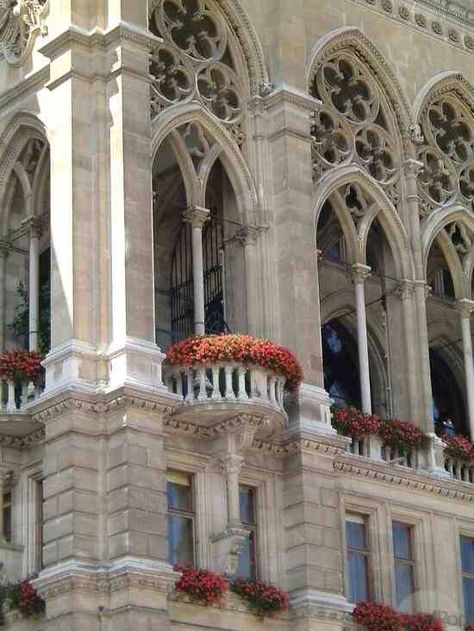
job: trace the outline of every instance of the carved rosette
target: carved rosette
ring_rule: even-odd
[[[47,0],[0,0],[0,52],[9,64],[17,66],[22,65],[30,53],[37,35],[46,33],[44,22],[44,16],[47,5]]]
[[[371,73],[356,56],[348,52],[343,52],[328,58],[317,68],[310,89],[311,94],[323,103],[314,111],[311,133],[313,156],[313,169],[316,181],[322,173],[344,163],[356,163],[381,185],[393,189],[398,180],[400,160],[383,111],[383,101],[378,87],[371,78]]]
[[[427,214],[439,208],[458,202],[470,210],[474,210],[474,123],[472,113],[452,94],[446,94],[431,102],[422,114],[421,125],[425,142],[420,146],[418,157],[424,166],[418,177],[419,188],[421,193],[421,211]]]
[[[162,39],[163,43],[156,48],[152,55],[150,69],[152,80],[152,115],[173,104],[196,100],[200,101],[217,119],[229,126],[234,137],[240,137],[241,131],[239,123],[242,117],[242,96],[244,92],[241,82],[234,69],[229,29],[217,10],[212,10],[208,0],[157,0],[151,5],[150,18],[150,30]]]

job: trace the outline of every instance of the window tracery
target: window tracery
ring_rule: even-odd
[[[174,104],[197,100],[220,121],[229,126],[234,136],[241,144],[243,140],[241,133],[235,132],[233,128],[240,126],[243,110],[243,87],[235,68],[231,43],[231,33],[225,21],[207,0],[157,0],[152,6],[150,17],[150,30],[162,40],[153,52],[150,65],[150,73],[152,78],[151,95],[152,116],[158,114],[162,109]]]
[[[310,90],[311,94],[322,102],[313,115],[311,133],[314,170],[316,180],[325,171],[338,165],[353,162],[358,164],[382,186],[392,187],[398,178],[398,160],[396,148],[384,113],[383,100],[377,88],[370,79],[368,70],[355,56],[348,53],[342,53],[325,61],[316,71]]]
[[[447,95],[431,103],[422,116],[422,127],[425,143],[419,150],[419,158],[424,167],[419,176],[419,186],[423,197],[421,207],[423,214],[428,214],[437,208],[457,201],[470,210],[474,210],[474,121],[472,115],[454,97]]]

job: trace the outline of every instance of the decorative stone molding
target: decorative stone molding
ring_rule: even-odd
[[[459,483],[446,480],[441,483],[432,478],[429,474],[425,475],[409,470],[403,470],[399,467],[394,472],[393,468],[373,462],[361,462],[359,457],[355,463],[349,455],[343,459],[336,459],[333,464],[335,470],[344,473],[361,477],[366,479],[429,493],[467,502],[474,501],[474,486],[471,490],[464,485],[463,491],[459,487]]]
[[[25,449],[35,445],[40,444],[44,441],[45,435],[44,427],[33,432],[25,436],[12,436],[0,435],[0,446],[3,446],[13,448],[19,450]]]
[[[474,12],[467,7],[463,7],[460,1],[456,2],[433,0],[418,0],[417,3],[426,6],[426,12],[415,11],[403,0],[350,0],[359,5],[370,5],[374,10],[379,11],[389,18],[403,23],[425,32],[443,39],[446,43],[460,47],[469,52],[474,52],[474,39],[470,33],[474,25]],[[452,20],[459,24],[459,28],[451,25]]]
[[[214,560],[214,570],[220,572],[229,577],[234,576],[237,572],[239,564],[240,555],[250,532],[242,527],[229,525],[224,532],[211,539],[212,553]]]
[[[48,6],[47,0],[0,0],[0,51],[8,63],[14,66],[19,66],[23,64],[31,51],[36,37],[40,34],[45,35],[47,31],[44,21],[45,14]]]

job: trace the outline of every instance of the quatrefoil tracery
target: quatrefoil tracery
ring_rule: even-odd
[[[383,186],[393,186],[398,176],[398,160],[394,142],[390,139],[377,89],[371,86],[368,72],[358,59],[349,54],[344,53],[326,61],[317,71],[312,84],[312,94],[323,102],[314,112],[311,132],[314,169],[315,177],[324,171],[342,163],[354,161],[364,168],[369,174]]]
[[[420,149],[419,157],[425,166],[419,175],[420,189],[424,196],[421,206],[430,213],[437,207],[452,203],[457,199],[471,210],[474,210],[474,120],[471,114],[450,96],[446,96],[431,104],[425,112],[422,121],[423,133],[426,140],[425,146]]]
[[[163,108],[179,102],[198,100],[217,118],[230,126],[234,137],[241,136],[243,131],[234,129],[242,115],[242,100],[243,88],[233,68],[232,55],[229,48],[229,36],[227,26],[215,10],[211,11],[209,0],[158,0],[153,4],[150,19],[150,29],[163,40],[163,44],[158,46],[152,56],[150,67],[152,82],[152,113],[156,114]]]

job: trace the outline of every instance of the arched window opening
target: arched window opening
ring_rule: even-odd
[[[436,432],[441,436],[444,432],[445,428],[444,424],[449,420],[454,424],[455,429],[458,434],[468,435],[468,426],[466,418],[466,410],[463,395],[455,377],[448,363],[443,357],[441,352],[433,348],[430,351],[430,362],[432,389],[433,405],[433,416]]]
[[[174,342],[196,333],[220,333],[246,329],[246,268],[241,234],[243,230],[235,194],[222,162],[218,159],[210,166],[206,177],[202,177],[203,159],[211,149],[212,142],[197,123],[184,126],[162,145],[156,157],[153,171],[154,211],[156,338],[158,344],[165,349]],[[188,151],[189,159],[179,163],[175,151],[176,143],[181,151]],[[205,207],[194,205],[192,199],[203,199]],[[198,277],[198,287],[196,287],[196,273]]]
[[[337,320],[332,320],[323,326],[322,334],[323,346],[324,385],[326,390],[337,406],[341,407],[354,406],[361,409],[361,401],[357,346],[355,340],[346,328]]]
[[[455,300],[455,290],[452,276],[443,253],[439,245],[435,242],[431,250],[428,265],[428,271],[427,275],[428,279],[428,283],[434,296],[451,300]]]
[[[5,191],[4,202],[6,214],[3,226],[3,255],[1,259],[4,293],[4,317],[2,329],[2,348],[14,348],[21,347],[31,350],[39,350],[45,355],[50,349],[50,292],[51,266],[49,224],[50,202],[50,181],[49,148],[44,140],[35,136],[27,139],[22,143]]]

